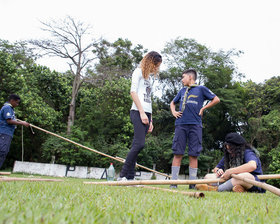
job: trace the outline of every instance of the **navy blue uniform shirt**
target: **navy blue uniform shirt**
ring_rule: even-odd
[[[176,119],[175,123],[175,127],[176,125],[187,124],[197,124],[202,125],[202,120],[200,115],[199,114],[200,110],[203,106],[204,101],[207,100],[212,100],[216,95],[212,92],[206,87],[204,86],[194,86],[196,87],[191,87],[191,88],[188,92],[185,107],[185,109],[181,117]],[[182,104],[184,99],[184,95],[187,89],[187,87],[183,87],[175,97],[172,101],[176,104],[180,102],[180,106],[179,109],[181,112]]]
[[[7,103],[6,102],[2,108],[1,107],[0,114],[0,133],[2,134],[6,134],[10,136],[13,136],[16,125],[11,125],[7,123],[7,119],[11,119],[14,120],[16,119],[14,109],[11,104]]]

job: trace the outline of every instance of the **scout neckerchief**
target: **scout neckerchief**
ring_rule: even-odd
[[[189,88],[188,86],[185,92],[183,101],[181,111],[182,113],[185,109],[185,107],[187,96],[187,95],[190,89],[196,86],[199,86],[196,84],[191,85]]]
[[[4,106],[8,105],[13,108],[13,107],[10,103],[6,102],[4,105]]]

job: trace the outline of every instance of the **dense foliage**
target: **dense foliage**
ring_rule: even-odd
[[[87,77],[80,89],[76,104],[76,119],[71,135],[66,136],[66,127],[72,88],[73,76],[70,72],[60,73],[35,63],[36,59],[31,50],[21,43],[10,44],[6,41],[0,40],[0,104],[4,103],[9,94],[15,93],[21,96],[23,103],[16,109],[17,117],[33,124],[71,139],[77,142],[113,156],[125,157],[130,147],[133,135],[133,127],[130,121],[129,112],[132,101],[129,95],[130,89],[130,75],[146,50],[140,45],[134,47],[130,41],[120,39],[112,43],[104,40],[97,45],[93,53],[98,59],[88,72]],[[154,80],[157,87],[153,107],[154,132],[147,136],[146,146],[139,156],[138,163],[150,167],[156,164],[157,171],[170,172],[171,161],[173,156],[171,148],[174,131],[174,120],[169,109],[169,104],[182,86],[180,80],[182,70],[191,67],[197,69],[199,76],[198,83],[208,87],[221,98],[221,103],[205,112],[203,119],[203,153],[199,158],[199,172],[201,176],[215,166],[222,154],[222,141],[228,132],[237,131],[243,134],[249,142],[259,150],[265,173],[279,173],[280,143],[280,77],[274,77],[262,83],[258,84],[251,81],[241,82],[239,73],[233,61],[233,57],[237,57],[241,52],[231,51],[227,52],[221,51],[215,52],[191,39],[177,39],[166,44],[162,52],[166,67],[160,74],[160,78]],[[25,127],[23,131],[25,152],[23,160],[28,161],[49,162],[55,155],[55,162],[70,165],[77,165],[107,167],[110,161],[106,158],[36,130],[34,135]],[[16,130],[10,152],[3,167],[11,167],[14,160],[21,160],[21,127]],[[181,172],[187,174],[188,161],[187,155],[183,161]],[[121,164],[116,163],[116,168],[120,168]]]

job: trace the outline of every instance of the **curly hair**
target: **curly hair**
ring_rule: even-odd
[[[150,52],[144,56],[140,63],[140,67],[142,71],[142,74],[144,79],[148,79],[148,78],[151,73],[155,75],[157,75],[159,71],[159,66],[158,66],[162,61],[162,56],[158,53],[154,51],[152,51]]]
[[[257,156],[258,156],[258,151],[253,147],[249,144],[236,145],[228,143],[224,145],[224,166],[225,170],[226,170],[230,168],[236,167],[244,164],[244,157],[245,149],[252,149]],[[229,146],[229,150],[227,150],[225,145],[227,145]],[[231,152],[228,152],[229,151]]]

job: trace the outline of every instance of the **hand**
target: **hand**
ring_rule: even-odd
[[[174,110],[173,112],[172,110],[172,115],[176,118],[180,118],[182,116],[182,112],[178,112]]]
[[[150,127],[149,125],[148,133],[151,133],[153,130],[153,124],[154,123],[150,122]]]
[[[147,125],[148,123],[149,125],[149,120],[145,112],[141,113],[140,112],[140,116],[142,123]]]
[[[26,127],[29,127],[31,125],[27,122],[25,121],[22,121],[21,124]]]
[[[218,177],[222,176],[224,173],[223,169],[221,169],[217,168],[216,173]]]
[[[203,117],[204,108],[201,108],[199,114],[199,116]]]
[[[220,170],[218,169],[220,168],[216,167],[212,169],[212,172],[215,173],[218,171],[216,170]]]
[[[222,175],[221,178],[222,178],[226,180],[230,179],[231,177],[231,173],[232,175],[231,169],[226,170]]]

